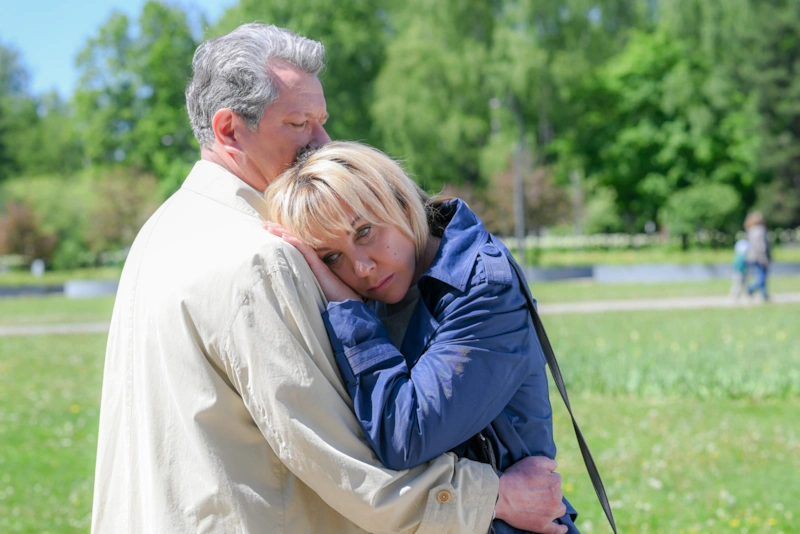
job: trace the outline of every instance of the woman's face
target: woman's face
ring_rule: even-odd
[[[351,231],[332,240],[322,243],[315,249],[318,255],[342,281],[363,297],[391,304],[399,302],[405,295],[412,284],[416,265],[415,247],[413,241],[394,225],[380,226],[365,222],[354,216]]]

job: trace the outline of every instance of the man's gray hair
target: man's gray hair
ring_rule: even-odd
[[[212,127],[213,116],[220,109],[229,108],[241,117],[251,131],[256,130],[267,106],[279,96],[279,90],[267,69],[272,60],[282,60],[312,75],[318,75],[324,66],[324,48],[321,43],[302,37],[286,29],[257,23],[249,23],[241,26],[227,34],[207,41],[200,45],[196,51],[192,62],[193,74],[186,91],[187,108],[194,134],[201,146],[209,147],[214,143],[215,137]]]

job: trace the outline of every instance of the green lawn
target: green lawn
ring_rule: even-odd
[[[769,305],[749,308],[561,315],[544,318],[568,385],[575,412],[603,475],[621,533],[800,533],[800,483],[800,425],[796,424],[800,406],[800,305]],[[86,532],[90,521],[94,460],[105,335],[73,335],[0,338],[0,532],[57,533]],[[566,494],[582,513],[578,523],[584,534],[610,532],[596,503],[560,398],[553,397],[560,466]],[[57,317],[80,316],[108,320],[112,299],[73,300],[49,298],[1,300],[0,325],[21,320],[37,324]]]
[[[74,270],[56,271],[48,271],[39,277],[34,277],[29,271],[23,270],[17,270],[6,272],[0,272],[0,286],[7,287],[15,287],[31,285],[60,285],[70,280],[81,279],[90,279],[115,280],[119,279],[121,272],[121,268],[115,267],[108,267],[106,268],[90,268]]]
[[[723,296],[728,294],[732,282],[728,280],[719,280],[642,284],[601,284],[588,280],[575,280],[569,281],[535,282],[530,284],[533,295],[540,303],[548,303],[605,300],[620,300],[654,298],[705,296]],[[776,276],[768,278],[768,287],[771,293],[800,292],[800,276]]]
[[[601,264],[621,265],[636,264],[670,263],[689,264],[695,263],[704,264],[726,264],[733,260],[732,248],[725,247],[717,249],[701,249],[695,248],[684,251],[676,248],[660,247],[650,247],[637,249],[579,250],[528,250],[527,260],[530,264],[542,267],[565,266],[587,266]],[[774,248],[773,253],[773,260],[785,262],[800,262],[800,247],[787,247]],[[507,240],[505,244],[510,247],[514,246],[513,240]]]
[[[59,295],[52,296],[0,298],[0,325],[19,325],[69,323],[100,322],[109,320],[113,309],[114,297],[69,299]]]

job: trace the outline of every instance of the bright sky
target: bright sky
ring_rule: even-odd
[[[32,93],[39,94],[55,88],[65,99],[71,95],[77,82],[77,72],[74,66],[75,57],[90,37],[96,36],[101,25],[105,23],[114,10],[125,12],[135,23],[146,0],[0,0],[0,45],[16,47],[30,75]],[[205,13],[210,22],[216,21],[227,7],[235,4],[237,0],[181,0],[173,3]]]

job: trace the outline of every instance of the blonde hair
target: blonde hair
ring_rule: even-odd
[[[352,223],[355,216],[368,223],[380,226],[393,225],[414,242],[417,260],[425,247],[430,233],[426,212],[427,194],[415,184],[398,163],[381,151],[357,142],[331,142],[302,157],[268,186],[265,195],[267,201],[269,220],[280,224],[301,240],[314,247],[353,231]]]

